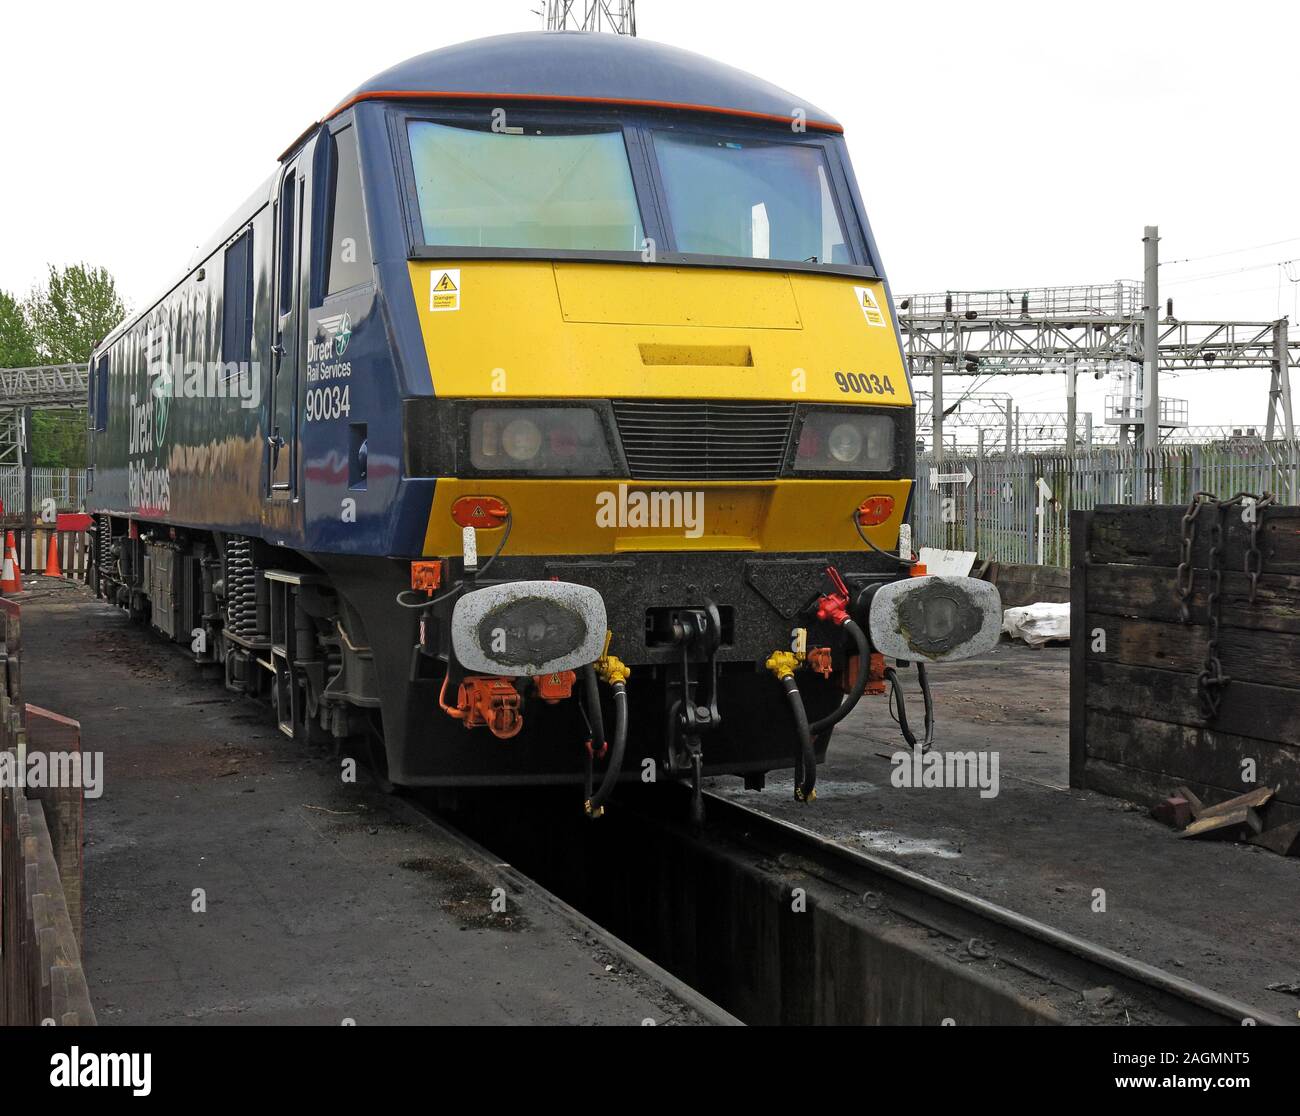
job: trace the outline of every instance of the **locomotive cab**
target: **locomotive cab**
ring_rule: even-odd
[[[894,670],[885,659],[926,662],[981,650],[997,637],[997,592],[967,579],[921,577],[904,534],[915,469],[914,406],[884,274],[838,124],[824,112],[765,82],[690,53],[632,38],[567,32],[499,36],[418,56],[372,79],[291,146],[254,212],[236,217],[205,262],[224,277],[220,356],[242,349],[266,370],[258,408],[177,401],[169,434],[153,444],[153,466],[167,471],[166,507],[117,488],[123,470],[144,470],[133,450],[98,438],[102,589],[140,609],[158,605],[141,572],[145,548],[181,543],[209,588],[201,621],[231,684],[256,689],[268,662],[286,731],[370,732],[388,779],[411,786],[585,781],[587,810],[596,815],[619,778],[740,773],[755,787],[769,770],[795,768],[795,794],[809,800],[834,725]],[[113,397],[130,393],[131,360]]]

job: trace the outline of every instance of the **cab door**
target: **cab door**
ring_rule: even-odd
[[[300,298],[305,180],[300,171],[300,160],[296,159],[283,168],[276,204],[275,289],[274,335],[271,350],[271,371],[267,431],[268,471],[268,497],[272,500],[289,500],[296,496],[298,483],[297,442],[299,375],[301,360]]]

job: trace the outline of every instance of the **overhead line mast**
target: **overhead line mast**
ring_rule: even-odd
[[[569,0],[548,0],[545,12],[547,31],[573,30],[598,32],[605,31],[632,36],[636,36],[635,0]]]
[[[1105,422],[1120,427],[1122,441],[1153,420],[1162,430],[1187,427],[1186,400],[1144,397],[1140,385],[1144,362],[1158,372],[1269,370],[1270,377],[1265,438],[1294,438],[1290,377],[1291,354],[1300,344],[1289,339],[1287,318],[1263,322],[1227,321],[1182,321],[1174,316],[1172,300],[1166,301],[1162,318],[1142,283],[1119,282],[1086,286],[946,292],[898,296],[895,311],[913,377],[934,376],[936,399],[942,399],[941,376],[1067,374],[1067,445],[1075,439],[1074,377],[1081,372],[1115,372],[1119,390],[1107,399]],[[942,439],[943,408],[932,418],[937,443]],[[1153,353],[1147,349],[1147,337],[1155,342]]]

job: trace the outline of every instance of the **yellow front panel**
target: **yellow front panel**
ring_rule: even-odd
[[[737,269],[670,267],[666,265],[477,260],[444,262],[412,261],[409,266],[435,394],[442,397],[759,399],[908,406],[912,403],[882,283],[839,276]],[[879,311],[874,325],[856,297],[860,287],[869,290]],[[882,389],[868,393],[845,389],[873,376]],[[450,270],[457,280],[454,298],[442,276]]]
[[[553,264],[560,309],[565,322],[631,325],[724,327],[735,329],[800,329],[801,323],[789,277],[785,273],[753,271],[739,276],[737,272],[689,267],[647,266],[629,269],[624,266],[577,264]]]
[[[911,407],[912,401],[881,282],[800,272],[521,260],[412,261],[409,265],[435,396],[446,398],[665,398],[734,399]],[[459,554],[462,539],[449,511],[460,496],[495,495],[510,504],[514,518],[508,553],[519,555],[606,555],[630,552],[710,550],[800,552],[864,550],[850,515],[867,496],[892,495],[894,516],[867,532],[880,548],[893,550],[912,481],[782,479],[764,482],[642,482],[602,480],[439,478],[424,547],[427,557]],[[641,521],[634,509],[654,493],[677,493],[699,517],[669,524]],[[480,552],[490,554],[500,537],[498,531],[483,531]]]
[[[865,549],[851,520],[852,511],[869,496],[886,495],[894,497],[893,515],[884,523],[866,529],[867,536],[881,549],[893,549],[911,486],[910,480],[783,480],[771,482],[653,483],[611,479],[585,480],[457,479],[438,479],[424,552],[429,557],[460,554],[462,533],[451,517],[452,504],[463,496],[497,496],[509,504],[513,520],[507,551],[514,555],[606,555],[636,551],[742,550],[779,552],[852,551]],[[699,493],[700,504],[682,505],[688,513],[698,508],[699,514],[656,525],[636,512],[652,505],[635,500],[635,493],[681,492],[684,498]],[[479,551],[485,559],[501,541],[500,529],[479,531]]]

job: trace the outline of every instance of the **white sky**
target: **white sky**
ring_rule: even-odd
[[[640,36],[688,48],[754,72],[837,116],[844,124],[864,198],[895,291],[1077,284],[1141,277],[1143,224],[1160,224],[1162,258],[1214,257],[1162,268],[1162,290],[1182,318],[1296,319],[1298,289],[1277,262],[1300,257],[1300,210],[1296,197],[1297,9],[1281,3],[1017,2],[879,4],[855,0],[717,2],[640,0]],[[219,6],[145,2],[13,4],[6,9],[0,87],[7,110],[0,183],[4,229],[0,287],[22,296],[52,263],[85,261],[109,267],[133,306],[152,298],[234,207],[274,168],[275,157],[301,130],[369,76],[406,57],[468,38],[541,27],[540,0],[478,0],[472,3],[314,0],[311,4],[228,1]],[[1201,373],[1164,382],[1164,394],[1191,398],[1193,423],[1263,423],[1267,375]],[[1011,390],[1025,409],[1064,410],[1064,376],[996,380],[983,390]],[[1081,406],[1100,411],[1104,385],[1081,381]],[[949,399],[966,382],[947,380]]]

